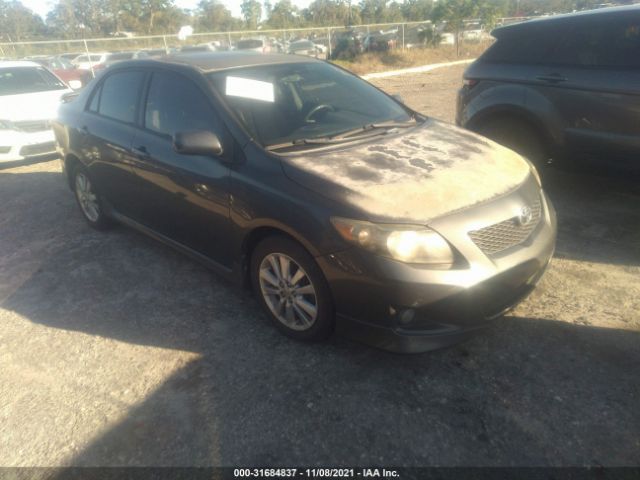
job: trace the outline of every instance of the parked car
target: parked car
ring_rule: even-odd
[[[235,50],[254,51],[260,53],[272,53],[272,46],[270,41],[264,38],[250,38],[248,39],[242,39],[237,41],[235,45]]]
[[[321,48],[312,42],[308,40],[299,40],[290,44],[288,52],[291,54],[304,55],[311,56],[316,58],[320,57],[325,58],[325,54],[323,52],[323,48]]]
[[[53,156],[56,152],[55,138],[49,122],[54,118],[62,96],[72,91],[63,81],[41,65],[28,61],[2,61],[0,65],[0,165],[5,163]]]
[[[59,78],[66,82],[72,89],[76,90],[81,88],[87,84],[93,77],[89,71],[76,68],[70,61],[63,57],[57,56],[51,56],[49,57],[44,57],[34,58],[33,61],[49,69]]]
[[[98,63],[93,65],[93,70],[98,71],[107,68],[116,63],[128,60],[142,58],[147,58],[148,55],[142,51],[125,51],[121,52],[115,52],[109,53],[103,57],[103,59]]]
[[[542,164],[550,158],[601,158],[621,166],[638,165],[637,159],[640,154],[640,125],[637,120],[640,106],[640,4],[562,15],[502,27],[491,32],[497,41],[468,68],[464,75],[464,85],[458,94],[457,123],[515,149],[531,159]]]
[[[206,43],[195,45],[186,45],[180,48],[180,52],[188,53],[203,52],[208,52],[215,51],[219,50],[218,46],[217,46],[211,42]]]
[[[365,36],[363,43],[364,50],[369,52],[370,51],[387,51],[396,48],[397,44],[397,35],[395,32],[385,33],[375,33]]]
[[[110,53],[100,53],[82,54],[74,58],[71,62],[77,68],[81,69],[90,70],[97,65],[104,63],[107,59]]]
[[[155,58],[164,56],[170,53],[166,49],[162,48],[157,49],[149,49],[139,50],[136,54],[135,58]]]
[[[75,53],[65,53],[58,55],[58,56],[67,60],[71,61],[84,53],[80,52],[77,52]]]
[[[222,53],[169,57],[163,61],[132,61],[114,65],[96,82],[61,107],[54,128],[63,156],[63,169],[88,224],[102,230],[114,219],[186,252],[227,277],[251,284],[263,309],[279,330],[296,339],[319,340],[337,330],[383,348],[396,351],[421,351],[460,341],[525,297],[541,276],[554,250],[556,216],[533,167],[514,152],[457,127],[422,116],[356,76],[333,65],[308,57],[289,55],[234,54]]]

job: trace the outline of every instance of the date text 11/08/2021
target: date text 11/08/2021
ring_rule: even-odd
[[[400,476],[396,470],[380,468],[360,468],[356,469],[350,468],[308,468],[304,469],[290,468],[249,468],[241,469],[234,469],[233,476],[236,478],[245,478],[256,477],[260,478],[269,477],[287,477],[318,478],[396,478]]]

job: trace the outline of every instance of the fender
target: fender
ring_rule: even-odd
[[[541,136],[543,141],[555,151],[563,147],[564,143],[564,131],[561,116],[555,106],[545,97],[534,89],[518,83],[518,85],[503,85],[491,86],[473,98],[466,107],[462,120],[464,125],[471,130],[477,130],[481,125],[492,117],[500,115],[510,115],[521,119],[532,125]]]

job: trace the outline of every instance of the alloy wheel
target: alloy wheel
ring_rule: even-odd
[[[100,215],[100,211],[97,197],[94,191],[91,183],[88,177],[83,172],[78,172],[75,178],[75,190],[78,201],[83,212],[90,221],[96,223],[99,219]]]
[[[271,253],[263,258],[259,270],[259,285],[265,302],[272,313],[281,323],[292,330],[303,331],[311,328],[317,319],[318,311],[318,301],[315,288],[308,275],[301,266],[290,257],[281,253]]]

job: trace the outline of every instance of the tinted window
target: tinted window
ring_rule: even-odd
[[[128,71],[115,73],[106,78],[102,85],[99,102],[99,113],[104,116],[128,123],[134,123],[135,119],[136,108],[140,93],[140,89],[144,77],[144,73],[136,71]]]
[[[63,82],[44,68],[27,66],[23,67],[0,68],[0,96],[21,94],[63,89],[67,88]]]
[[[553,57],[553,62],[564,65],[594,67],[640,67],[640,19],[631,18],[620,20],[583,23],[575,26],[559,45]]]
[[[528,26],[528,28],[499,35],[498,39],[481,57],[483,61],[505,63],[522,63],[524,64],[541,63],[549,59],[549,53],[557,40],[558,33],[552,27],[538,26]]]
[[[145,127],[158,133],[171,136],[175,133],[200,130],[215,131],[216,123],[216,117],[208,99],[205,95],[191,80],[178,74],[166,72],[158,72],[153,75],[147,99],[145,114]]]

